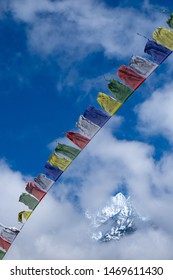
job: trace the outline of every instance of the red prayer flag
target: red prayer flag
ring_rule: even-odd
[[[120,67],[117,73],[118,77],[125,82],[125,84],[129,86],[133,89],[135,90],[144,82],[146,78],[139,74],[134,71],[126,66],[124,66],[124,65]]]
[[[66,135],[67,138],[69,139],[80,148],[82,149],[89,143],[90,139],[87,138],[79,133],[73,132],[67,132]]]
[[[10,242],[6,240],[1,237],[0,238],[0,247],[6,251],[8,251],[8,250],[11,245],[11,243]]]
[[[36,184],[32,182],[28,182],[25,189],[27,192],[31,194],[35,197],[36,197],[40,202],[45,195],[47,193],[45,192],[39,188]]]

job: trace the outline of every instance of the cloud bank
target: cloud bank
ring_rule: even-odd
[[[168,83],[170,84],[166,84],[161,88],[160,88],[153,92],[151,96],[143,103],[139,106],[138,106],[137,110],[139,119],[139,129],[143,132],[148,135],[160,135],[164,137],[169,141],[172,143],[173,141],[173,128],[171,124],[173,123],[173,112],[172,108],[173,100],[173,93],[172,89],[173,83]]]
[[[102,1],[89,0],[85,1],[76,0],[75,2],[71,0],[56,1],[42,0],[37,1],[31,0],[14,0],[12,1],[8,0],[8,9],[12,14],[15,20],[23,22],[27,24],[28,43],[31,49],[41,54],[48,55],[55,53],[60,53],[67,57],[71,60],[72,58],[76,60],[80,59],[95,51],[103,51],[106,56],[123,58],[128,56],[143,49],[143,41],[136,33],[141,33],[147,36],[151,36],[151,30],[153,30],[160,24],[161,16],[159,11],[147,1],[144,2],[142,12],[134,8],[130,7],[123,8],[118,6],[112,9]],[[128,47],[124,52],[122,50],[128,41]],[[150,14],[151,8],[153,12]],[[148,13],[151,15],[148,17]]]
[[[42,202],[37,208],[14,243],[6,258],[11,259],[104,259],[171,259],[173,256],[172,249],[173,236],[172,215],[173,208],[172,203],[173,198],[172,179],[172,154],[163,156],[157,163],[153,157],[154,149],[147,144],[136,141],[119,140],[114,137],[113,120],[111,120],[109,125],[102,129],[89,145],[78,157],[68,169]],[[101,245],[90,239],[91,233],[90,226],[84,215],[85,210],[93,211],[105,205],[110,196],[118,191],[122,184],[125,184],[127,193],[131,198],[138,212],[151,219],[157,228],[142,229],[130,236],[123,238],[119,241]],[[4,197],[8,196],[7,189],[4,189]]]

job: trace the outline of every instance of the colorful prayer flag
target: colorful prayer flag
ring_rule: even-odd
[[[66,137],[79,147],[81,149],[82,149],[89,143],[90,139],[88,139],[88,138],[84,136],[79,133],[75,132],[67,132],[66,135]]]
[[[85,111],[83,115],[84,115],[85,119],[86,118],[100,127],[103,127],[106,122],[110,119],[110,116],[95,107],[90,105]]]
[[[118,70],[117,74],[120,79],[124,81],[126,85],[130,86],[133,90],[135,90],[144,82],[146,78],[133,71],[133,70],[126,66],[122,65]]]
[[[11,243],[12,243],[20,231],[20,230],[17,229],[13,227],[9,227],[3,226],[1,223],[0,226],[0,236]]]
[[[11,245],[11,243],[3,238],[1,236],[0,239],[0,248],[6,251],[6,253]]]
[[[76,122],[76,127],[82,131],[85,136],[91,139],[99,130],[101,128],[92,123],[83,116],[81,115],[79,118],[77,124]]]
[[[38,187],[35,183],[31,182],[28,182],[25,189],[27,192],[31,194],[35,197],[40,201],[42,200],[42,199],[46,194],[47,193],[39,188]]]
[[[57,155],[57,154],[54,153],[50,155],[48,162],[52,165],[59,168],[59,169],[63,171],[70,165],[71,161],[72,160],[67,160],[66,158],[62,158]]]
[[[150,55],[154,61],[158,64],[161,64],[172,52],[171,50],[163,46],[152,40],[148,40],[148,42],[147,42],[145,47],[144,52]]]
[[[129,66],[131,69],[139,74],[144,76],[147,77],[158,67],[158,64],[155,63],[145,58],[138,56],[134,56],[134,54],[131,58],[129,65]]]
[[[113,98],[101,92],[99,92],[97,99],[97,100],[100,105],[105,111],[111,115],[115,114],[115,113],[122,105],[122,104]]]
[[[0,249],[0,259],[1,261],[4,257],[6,253],[4,250]]]
[[[22,223],[23,223],[23,218],[27,221],[32,213],[32,211],[21,211],[18,215],[18,221]]]
[[[114,96],[120,103],[124,103],[129,96],[133,93],[133,90],[130,88],[126,86],[118,81],[114,79],[110,79],[110,81],[108,85],[108,88],[110,91]]]
[[[59,143],[58,142],[58,146],[55,148],[55,152],[58,153],[59,153],[67,157],[72,160],[74,160],[81,151],[78,149],[74,148],[74,147]]]
[[[169,27],[173,29],[173,13],[171,13],[170,16],[170,18],[166,21]]]
[[[53,166],[48,162],[46,162],[45,167],[45,174],[50,177],[53,181],[55,181],[62,175],[63,171],[58,168]]]
[[[46,175],[41,173],[42,174],[39,174],[35,179],[34,177],[34,181],[40,185],[44,190],[48,191],[52,186],[55,182],[52,180],[46,177]]]
[[[39,201],[29,194],[25,193],[22,193],[19,198],[19,202],[21,202],[28,206],[29,209],[34,210],[34,209],[37,205],[39,202]]]
[[[158,28],[153,32],[152,37],[157,43],[162,45],[171,50],[173,50],[173,32],[170,30],[165,29],[167,28],[162,28],[160,27]]]

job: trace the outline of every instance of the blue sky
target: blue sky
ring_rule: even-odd
[[[0,120],[1,134],[0,150],[1,168],[0,173],[1,203],[0,218],[2,223],[11,226],[17,226],[17,212],[28,209],[18,202],[18,197],[24,190],[26,182],[44,171],[44,165],[57,142],[66,143],[65,132],[75,129],[75,124],[79,117],[90,104],[99,108],[96,99],[99,90],[109,94],[105,78],[116,77],[116,73],[120,65],[127,64],[133,54],[142,56],[146,40],[137,33],[150,37],[155,28],[159,26],[167,27],[166,23],[167,15],[160,13],[162,9],[172,10],[171,1],[157,1],[132,1],[94,0],[82,1],[75,0],[53,1],[48,0],[30,1],[9,0],[0,5],[0,108],[1,116]],[[38,259],[93,258],[100,259],[104,258],[121,259],[156,258],[164,259],[172,258],[173,229],[171,219],[173,194],[172,189],[172,155],[173,131],[171,123],[173,119],[172,106],[172,55],[146,81],[118,111],[78,157],[53,187],[27,223],[6,256],[7,259]],[[157,232],[150,231],[138,233],[114,245],[117,250],[112,250],[111,245],[98,250],[98,246],[90,241],[87,223],[83,214],[85,210],[94,211],[104,205],[112,194],[116,193],[123,186],[132,199],[137,209],[144,215],[152,219],[159,228]],[[156,257],[155,252],[160,239],[163,243]],[[27,242],[32,244],[30,248],[22,246]],[[123,251],[130,242],[130,248],[125,252]],[[56,242],[58,250],[53,249]],[[143,251],[138,253],[142,245]],[[35,236],[40,236],[39,241]]]

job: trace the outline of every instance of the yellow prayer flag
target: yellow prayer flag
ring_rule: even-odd
[[[173,32],[170,30],[165,29],[167,28],[158,28],[153,32],[152,37],[157,43],[162,45],[171,50],[173,50]]]
[[[67,160],[66,158],[62,158],[57,155],[58,154],[53,153],[49,158],[48,162],[53,166],[57,167],[61,170],[63,171],[70,165],[71,161],[72,160]]]
[[[23,218],[26,220],[28,220],[32,212],[33,211],[23,211],[19,213],[18,216],[18,221],[22,223],[23,223]]]
[[[115,99],[109,96],[108,95],[101,92],[99,92],[97,99],[98,102],[103,109],[111,115],[115,114],[115,112],[123,105]]]

